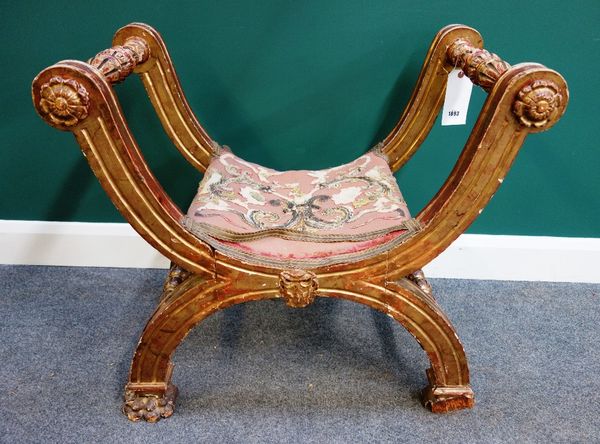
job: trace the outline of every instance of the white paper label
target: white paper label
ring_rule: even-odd
[[[442,117],[442,126],[453,125],[462,125],[466,123],[467,112],[473,84],[469,78],[459,69],[455,68],[448,74],[448,78]]]

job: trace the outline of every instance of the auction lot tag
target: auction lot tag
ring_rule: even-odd
[[[448,75],[448,78],[442,114],[442,126],[455,125],[464,125],[466,122],[467,113],[473,85],[470,79],[465,75],[461,69],[454,68]]]

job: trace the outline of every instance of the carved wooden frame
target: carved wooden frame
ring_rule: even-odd
[[[159,305],[144,330],[133,359],[125,397],[124,411],[131,420],[155,421],[172,414],[177,389],[170,382],[172,370],[171,356],[190,330],[211,313],[242,302],[282,297],[290,306],[304,307],[318,297],[333,297],[358,302],[390,315],[408,330],[423,347],[432,365],[427,372],[429,382],[422,399],[435,413],[470,407],[474,403],[466,357],[454,328],[433,297],[420,269],[447,248],[478,216],[502,182],[528,133],[549,129],[564,113],[568,99],[568,87],[560,74],[533,62],[512,66],[482,48],[482,38],[476,30],[462,25],[444,27],[432,42],[413,93],[400,121],[380,145],[394,171],[402,167],[412,156],[430,131],[440,110],[448,71],[457,66],[489,93],[475,125],[451,174],[431,201],[415,216],[424,229],[384,254],[361,262],[320,267],[309,270],[296,270],[245,263],[215,250],[183,228],[181,210],[173,203],[149,169],[126,122],[111,84],[125,79],[132,71],[139,75],[164,128],[179,151],[198,171],[205,171],[216,146],[191,112],[162,38],[152,27],[134,22],[117,31],[112,46],[86,62],[64,60],[44,70],[33,80],[32,93],[35,109],[52,127],[73,132],[96,177],[120,212],[139,234],[173,263]]]

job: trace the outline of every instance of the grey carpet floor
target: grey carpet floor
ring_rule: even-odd
[[[214,442],[478,442],[482,443],[567,442],[600,442],[600,285],[447,280],[432,280],[437,297],[456,327],[469,357],[476,408],[444,415],[431,414],[419,405],[418,393],[425,384],[426,357],[414,340],[389,317],[350,302],[321,299],[304,310],[289,309],[280,301],[265,301],[236,306],[216,314],[197,327],[175,354],[174,382],[181,388],[174,416],[157,424],[131,423],[120,413],[122,392],[132,354],[142,328],[157,301],[165,270],[0,266],[0,441],[5,442]]]

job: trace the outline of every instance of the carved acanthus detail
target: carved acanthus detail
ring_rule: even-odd
[[[175,263],[171,263],[170,269],[166,280],[163,286],[163,292],[160,299],[165,299],[169,297],[181,283],[187,279],[191,274],[190,272],[181,267]]]
[[[547,124],[555,112],[560,108],[563,98],[559,91],[559,87],[553,82],[545,80],[536,80],[519,91],[517,100],[514,102],[513,110],[521,123],[526,126],[540,128]]]
[[[58,76],[52,78],[40,87],[40,95],[39,108],[40,112],[51,124],[69,127],[73,126],[87,117],[89,106],[89,96],[87,90],[76,81],[72,79],[66,79]]]
[[[89,64],[100,70],[107,80],[112,83],[117,83],[123,81],[133,70],[137,65],[144,62],[148,59],[150,52],[148,45],[143,39],[137,37],[133,37],[126,40],[123,46],[116,46],[102,51],[88,61]]]
[[[132,421],[138,421],[142,419],[148,422],[156,422],[163,418],[167,418],[173,415],[174,409],[174,405],[178,390],[175,385],[170,384],[163,396],[141,394],[130,390],[126,390],[125,395],[125,401],[123,407],[123,413]]]
[[[312,272],[299,269],[293,269],[280,272],[279,288],[281,296],[285,299],[288,306],[299,308],[305,307],[314,301],[318,287],[318,283],[316,275]]]
[[[448,49],[447,53],[450,60],[456,67],[461,67],[466,75],[470,78],[473,83],[478,85],[489,92],[503,73],[510,69],[510,65],[495,54],[483,49],[472,46],[472,44],[465,40],[459,39],[452,44]]]
[[[430,296],[433,296],[432,288],[421,269],[420,269],[407,276],[407,279],[414,283],[425,293]]]

